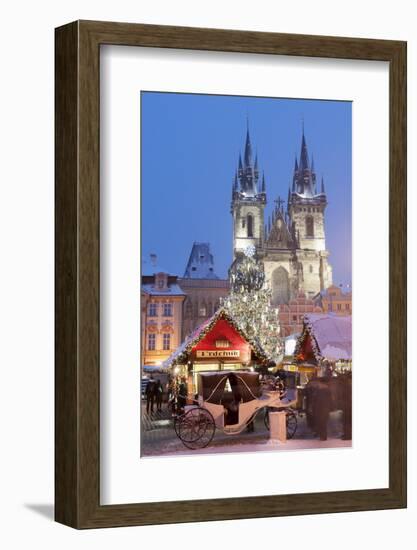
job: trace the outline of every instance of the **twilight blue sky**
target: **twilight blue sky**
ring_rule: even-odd
[[[173,93],[141,92],[142,134],[142,258],[149,257],[149,253],[157,253],[158,263],[171,273],[182,276],[194,241],[210,242],[217,274],[226,278],[232,255],[232,220],[230,212],[232,181],[237,166],[239,151],[243,151],[248,116],[253,151],[258,152],[259,168],[265,172],[267,197],[266,217],[271,212],[278,194],[286,200],[292,176],[295,155],[300,153],[302,125],[303,118],[309,155],[313,155],[318,182],[323,174],[328,200],[326,215],[326,237],[335,284],[351,283],[351,102],[181,94]]]

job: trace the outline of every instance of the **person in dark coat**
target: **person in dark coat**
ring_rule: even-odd
[[[150,410],[151,413],[153,413],[154,404],[156,393],[156,383],[154,379],[153,380],[153,375],[151,375],[145,390],[146,400],[146,411],[148,415]]]
[[[318,379],[315,384],[312,402],[312,410],[314,421],[314,425],[315,431],[320,439],[323,441],[327,440],[327,433],[329,416],[332,406],[332,397],[328,382],[324,379]]]
[[[348,373],[341,376],[341,405],[343,416],[342,424],[343,426],[343,431],[342,440],[352,440],[352,378],[351,373]]]
[[[159,379],[157,379],[156,384],[155,398],[156,402],[156,407],[158,412],[162,412],[163,389],[162,385]]]
[[[305,405],[306,419],[308,428],[312,431],[315,436],[317,433],[317,429],[316,425],[314,412],[313,407],[316,397],[315,396],[315,391],[318,384],[318,379],[316,375],[314,375],[305,387],[304,393],[306,401]]]
[[[187,394],[188,394],[187,389],[186,382],[185,378],[182,378],[179,386],[177,399],[177,403],[179,411],[183,410],[186,404]]]

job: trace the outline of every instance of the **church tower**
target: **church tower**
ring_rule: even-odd
[[[253,246],[258,250],[262,248],[264,237],[264,210],[266,203],[266,197],[265,180],[264,176],[260,179],[257,154],[253,163],[252,147],[249,130],[249,125],[247,129],[243,163],[241,155],[239,155],[238,168],[235,174],[232,191],[231,213],[233,218],[233,260],[241,255],[248,246]]]
[[[288,198],[287,211],[297,237],[299,249],[297,255],[303,266],[304,290],[308,296],[312,296],[318,292],[332,285],[332,271],[327,259],[329,254],[326,249],[324,216],[327,203],[327,198],[322,177],[320,189],[318,191],[313,158],[310,162],[306,140],[303,127],[299,161],[295,159],[292,187],[289,191]]]

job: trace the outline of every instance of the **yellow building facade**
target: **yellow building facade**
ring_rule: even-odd
[[[184,293],[177,283],[177,277],[163,272],[142,276],[141,297],[141,364],[155,366],[159,365],[168,358],[171,354],[181,343],[182,322]]]

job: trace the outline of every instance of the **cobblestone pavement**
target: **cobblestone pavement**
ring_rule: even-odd
[[[146,413],[146,406],[142,403],[141,436],[141,442],[142,456],[159,456],[177,454],[194,454],[198,451],[187,450],[174,432],[172,415],[165,403],[161,412]],[[238,435],[230,436],[225,435],[222,431],[217,429],[213,441],[209,444],[210,452],[239,451],[239,446],[258,445],[269,442],[269,432],[264,425],[264,414],[261,410],[255,420],[255,427],[254,432],[249,433],[245,431]],[[341,412],[333,412],[330,417],[328,432],[328,442],[319,442],[307,427],[305,415],[297,414],[298,425],[294,438],[289,442],[288,447],[303,448],[332,447],[331,441],[338,440],[337,446],[350,446],[351,442],[341,442]],[[197,452],[208,452],[208,448]]]

